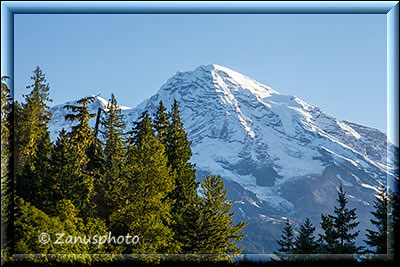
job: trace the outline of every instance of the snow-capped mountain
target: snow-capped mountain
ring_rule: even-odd
[[[374,198],[380,184],[384,184],[389,180],[398,180],[398,148],[391,144],[384,133],[369,127],[346,121],[340,121],[325,113],[318,107],[307,103],[294,96],[282,94],[252,79],[227,68],[213,64],[198,67],[194,71],[178,72],[163,85],[157,93],[134,108],[122,107],[128,127],[146,109],[153,115],[161,99],[168,109],[176,98],[180,106],[181,117],[189,138],[192,142],[192,160],[196,165],[198,179],[207,174],[220,175],[225,180],[228,196],[236,201],[234,205],[236,220],[250,221],[246,231],[248,235],[241,245],[247,253],[271,253],[276,247],[276,241],[281,233],[283,221],[288,218],[299,225],[307,216],[318,228],[321,213],[332,213],[338,187],[341,183],[348,195],[350,207],[356,207],[360,223],[361,236],[365,231],[365,227],[372,227],[369,223]],[[69,123],[64,120],[65,111],[60,104],[52,108],[53,117],[50,123],[51,136],[54,141],[62,127],[69,128]],[[93,113],[107,105],[107,101],[98,96],[90,108]]]

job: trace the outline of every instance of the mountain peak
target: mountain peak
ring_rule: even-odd
[[[179,71],[166,82],[159,90],[158,94],[164,95],[165,93],[169,95],[205,94],[214,93],[221,94],[230,98],[242,95],[242,97],[251,97],[253,96],[259,99],[265,98],[279,93],[249,77],[223,66],[215,64],[209,64],[205,65],[201,65],[191,71],[187,71],[183,72]]]

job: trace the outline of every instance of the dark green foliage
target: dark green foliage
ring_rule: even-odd
[[[176,223],[174,227],[175,238],[182,242],[186,239],[179,226],[183,223],[183,218],[189,205],[192,205],[191,200],[194,200],[197,193],[198,183],[196,183],[195,166],[190,161],[192,154],[190,147],[191,143],[188,138],[179,114],[179,106],[176,99],[171,107],[171,111],[168,116],[164,114],[165,110],[161,101],[156,116],[155,123],[159,138],[161,142],[165,142],[168,159],[168,164],[176,174],[175,186],[174,190],[170,193],[169,198],[176,200],[172,208],[172,213]],[[170,117],[170,125],[167,124],[167,118]]]
[[[104,202],[98,204],[98,209],[103,218],[107,218],[115,208],[123,204],[119,201],[123,198],[122,194],[121,181],[124,181],[125,177],[125,169],[126,143],[124,131],[125,129],[125,124],[123,121],[123,116],[121,111],[118,107],[114,94],[112,94],[104,117],[101,121],[103,131],[102,132],[105,141],[104,152],[104,174],[102,184],[98,186],[104,191]]]
[[[232,202],[228,201],[221,177],[205,177],[202,184],[202,197],[197,194],[198,185],[195,181],[195,166],[190,163],[191,153],[190,145],[179,114],[179,106],[175,100],[170,113],[166,113],[166,109],[161,102],[152,122],[147,111],[135,122],[129,140],[125,139],[123,116],[113,93],[106,111],[99,109],[95,129],[89,128],[89,121],[97,115],[89,113],[88,106],[94,101],[94,97],[83,98],[74,105],[63,106],[71,112],[64,117],[73,124],[69,132],[62,128],[55,145],[51,142],[47,125],[51,116],[47,104],[49,100],[49,87],[41,70],[37,67],[32,78],[31,93],[25,97],[26,103],[15,103],[17,148],[15,154],[17,166],[14,232],[15,253],[26,256],[7,258],[15,261],[24,260],[43,263],[52,260],[63,263],[77,263],[90,264],[94,261],[112,261],[120,253],[139,254],[138,260],[158,262],[162,258],[148,255],[164,255],[180,253],[213,253],[212,260],[229,260],[241,251],[236,244],[243,238],[242,230],[246,227],[246,223],[233,224]],[[98,235],[107,235],[110,230],[114,236],[139,235],[139,243],[135,245],[122,244],[99,247],[86,243],[65,244],[61,245],[52,243],[41,244],[38,239],[39,234],[46,232],[56,240],[58,232],[83,238]],[[10,153],[8,140],[12,126],[7,121],[12,105],[7,86],[2,81],[2,194],[7,181],[3,167],[7,166]],[[105,255],[99,257],[92,254]]]
[[[82,176],[79,169],[80,165],[80,161],[77,154],[74,149],[73,142],[72,144],[66,132],[63,128],[59,134],[58,138],[56,142],[53,154],[51,156],[51,166],[52,170],[48,185],[47,185],[51,191],[51,197],[49,197],[45,210],[48,214],[53,215],[56,210],[57,203],[62,200],[70,200],[77,207],[83,206],[82,199],[87,192],[82,179]]]
[[[388,222],[387,217],[388,219],[388,197],[385,191],[385,186],[381,186],[379,194],[374,202],[374,206],[375,210],[371,212],[375,219],[370,219],[371,223],[376,227],[376,231],[368,229],[366,234],[367,240],[364,241],[366,244],[372,247],[376,247],[374,253],[379,254],[387,254],[388,250],[387,244],[388,240],[388,234],[387,236],[388,227],[387,229]]]
[[[355,239],[358,235],[359,231],[352,233],[353,229],[358,226],[359,222],[356,221],[357,217],[354,209],[348,209],[346,195],[341,185],[340,185],[337,199],[338,207],[334,206],[334,215],[328,215],[326,216],[321,214],[321,227],[324,231],[324,233],[320,235],[319,244],[320,242],[320,252],[328,254],[355,254],[361,252],[362,248],[355,245]]]
[[[281,235],[281,239],[277,241],[277,242],[280,247],[278,248],[278,252],[274,252],[280,259],[281,260],[292,260],[293,258],[290,254],[294,254],[294,231],[288,219],[287,218],[285,225],[285,226]]]
[[[397,262],[400,260],[400,195],[399,191],[395,191],[389,190],[388,197],[389,195],[388,201],[389,213],[388,211],[389,217],[389,232],[388,230],[389,238],[389,254],[394,256],[394,261]]]
[[[102,204],[101,200],[105,198],[103,197],[104,191],[103,177],[104,173],[104,161],[103,144],[100,139],[97,138],[97,136],[94,136],[94,141],[90,145],[87,150],[87,155],[89,159],[87,166],[86,172],[89,174],[92,179],[93,183],[88,200],[89,206],[88,211],[84,217],[89,216],[98,216],[100,212],[97,207],[97,203]]]
[[[317,253],[317,244],[315,240],[314,234],[315,228],[312,224],[309,218],[306,218],[303,225],[301,225],[300,230],[294,242],[294,251],[293,249],[294,254],[302,254],[304,255],[299,256],[295,256],[297,260],[308,260],[312,259],[308,256],[304,254],[313,254]]]
[[[183,233],[186,239],[184,243],[186,252],[194,254],[216,254],[207,258],[209,260],[231,260],[231,257],[240,253],[242,251],[237,246],[237,242],[241,240],[244,236],[242,230],[246,227],[247,223],[240,222],[235,225],[232,220],[234,213],[231,209],[233,201],[228,201],[226,196],[227,192],[224,189],[224,184],[221,178],[209,175],[203,179],[201,186],[201,198],[190,199],[192,204],[186,214]]]
[[[133,131],[135,134],[129,147],[127,157],[127,163],[128,169],[122,187],[123,203],[111,216],[111,221],[118,233],[131,233],[140,237],[140,242],[137,246],[128,248],[129,252],[141,254],[175,253],[179,250],[179,246],[173,238],[173,234],[172,230],[169,226],[172,220],[171,213],[171,209],[172,201],[165,198],[173,190],[175,178],[167,164],[167,158],[164,151],[164,145],[159,142],[155,136],[148,113],[144,112],[140,118],[140,121],[136,122]]]
[[[191,142],[189,141],[179,114],[179,107],[177,101],[175,100],[170,114],[171,122],[167,130],[167,144],[166,146],[169,166],[171,166],[172,170],[176,172],[177,177],[176,182],[176,186],[174,190],[171,194],[171,198],[176,199],[173,209],[174,212],[179,213],[184,209],[186,204],[199,185],[195,182],[195,166],[189,162],[192,155],[191,148]]]
[[[17,178],[16,194],[41,209],[45,208],[47,202],[51,199],[52,191],[48,186],[50,179],[51,181],[52,171],[50,157],[53,152],[54,147],[50,140],[49,132],[47,130],[37,141],[37,152],[28,157],[20,174]]]
[[[156,136],[159,141],[165,145],[167,145],[167,139],[168,129],[170,125],[169,118],[170,120],[170,115],[166,113],[166,109],[164,106],[162,101],[160,101],[159,106],[156,113],[154,114],[154,118],[153,122],[156,133]]]

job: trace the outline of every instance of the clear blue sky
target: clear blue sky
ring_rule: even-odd
[[[192,70],[200,65],[213,63],[231,68],[273,88],[283,94],[295,95],[307,102],[318,106],[328,113],[341,120],[348,120],[374,127],[386,133],[386,15],[146,15],[33,15],[17,14],[15,18],[15,97],[21,100],[21,95],[27,93],[26,85],[30,84],[30,77],[36,65],[42,68],[50,85],[54,105],[91,94],[98,94],[107,99],[114,91],[120,104],[133,107],[146,98],[152,96],[168,78],[178,71]]]

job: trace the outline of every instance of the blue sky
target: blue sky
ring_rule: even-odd
[[[92,94],[99,94],[107,100],[114,91],[119,104],[133,107],[154,94],[166,80],[178,71],[192,70],[200,65],[213,63],[233,69],[271,87],[280,93],[294,95],[311,104],[319,106],[326,112],[341,120],[349,120],[386,131],[386,15],[199,15],[150,15],[146,14],[118,15],[35,15],[19,14],[15,16],[14,32],[15,96],[18,101],[28,91],[25,87],[30,84],[30,77],[37,64],[42,68],[50,85],[54,105]]]

